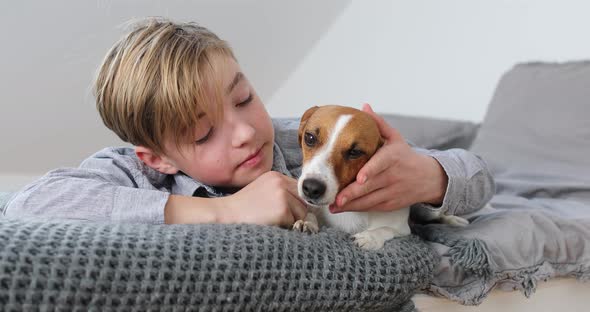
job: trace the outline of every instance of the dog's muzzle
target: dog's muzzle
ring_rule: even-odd
[[[325,194],[326,190],[326,184],[323,182],[317,179],[312,178],[308,178],[303,181],[302,186],[302,190],[304,195],[308,198],[312,200],[316,200],[320,198]]]

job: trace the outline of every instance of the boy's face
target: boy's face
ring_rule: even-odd
[[[248,184],[264,173],[271,170],[273,162],[273,155],[274,133],[272,122],[260,99],[235,60],[230,59],[227,68],[222,74],[223,106],[223,119],[214,125],[207,117],[203,117],[199,120],[199,124],[194,131],[194,141],[182,146],[182,154],[171,141],[166,144],[166,155],[161,158],[180,171],[203,183],[210,185],[228,187],[242,187]],[[213,93],[209,98],[214,98]]]

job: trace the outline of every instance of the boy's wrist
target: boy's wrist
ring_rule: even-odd
[[[434,206],[438,206],[442,205],[446,192],[448,181],[448,177],[441,164],[434,157],[426,156],[425,160],[428,159],[429,166],[425,167],[430,169],[429,179],[431,187],[423,203],[429,204]]]
[[[203,198],[178,195],[170,195],[165,207],[164,216],[165,214],[165,223],[170,224],[189,224],[212,223],[226,223],[228,213],[227,215],[223,213],[224,208],[222,198]]]
[[[210,199],[214,202],[214,212],[216,220],[216,223],[228,224],[232,223],[236,223],[235,216],[231,209],[232,205],[232,198],[233,194],[228,196]]]

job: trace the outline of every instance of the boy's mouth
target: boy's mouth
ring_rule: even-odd
[[[264,146],[264,143],[260,148],[253,153],[248,156],[242,163],[240,163],[239,167],[244,167],[249,168],[257,166],[258,164],[262,162],[263,156],[262,150]]]

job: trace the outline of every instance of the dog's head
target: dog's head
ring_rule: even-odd
[[[378,127],[370,115],[354,108],[332,105],[317,107],[313,107],[307,110],[301,119],[298,134],[303,156],[303,164],[302,173],[298,181],[298,190],[300,197],[313,206],[325,206],[333,203],[338,192],[355,180],[358,172],[383,143]]]

